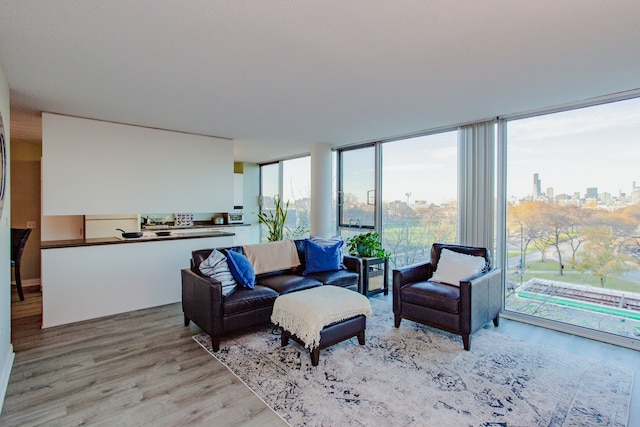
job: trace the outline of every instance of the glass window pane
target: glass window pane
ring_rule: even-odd
[[[383,246],[392,252],[393,256],[390,261],[394,268],[409,265],[429,258],[431,245],[435,242],[456,243],[457,202],[457,131],[443,133],[384,143],[382,147],[383,170],[382,175],[382,226]]]
[[[342,192],[341,226],[364,227],[374,227],[375,223],[375,151],[374,147],[367,147],[363,148],[341,152]]]
[[[311,199],[310,166],[310,156],[283,161],[283,203],[289,202],[289,210],[285,226],[289,231],[285,234],[290,238],[301,238],[309,236],[310,226],[310,205]]]
[[[260,174],[261,182],[261,186],[260,193],[262,197],[262,203],[261,210],[270,209],[274,209],[274,196],[279,195],[279,164],[275,163],[261,166]]]
[[[640,303],[640,280],[640,173],[637,165],[640,151],[636,136],[640,133],[640,98],[507,122],[507,139],[507,264],[505,309],[626,337],[640,337]]]

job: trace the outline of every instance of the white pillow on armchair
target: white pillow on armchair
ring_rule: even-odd
[[[457,252],[443,248],[440,255],[436,270],[430,280],[441,283],[458,286],[460,281],[477,275],[481,273],[485,267],[486,263],[486,258],[479,256],[474,256]]]

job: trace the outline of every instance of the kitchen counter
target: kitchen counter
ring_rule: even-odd
[[[41,241],[40,249],[49,249],[107,245],[119,244],[140,243],[155,241],[176,240],[216,237],[226,237],[236,235],[232,232],[226,232],[204,228],[195,227],[190,228],[180,227],[171,228],[171,234],[168,236],[158,236],[152,231],[143,230],[143,236],[139,238],[121,238],[117,237],[99,238],[46,241]],[[156,231],[162,231],[162,229],[157,228]],[[216,226],[217,228],[226,226]]]

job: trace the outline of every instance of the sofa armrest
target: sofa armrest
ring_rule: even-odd
[[[482,327],[489,321],[497,317],[502,308],[502,269],[498,268],[494,268],[474,278],[460,282],[460,326],[464,333],[473,333]]]
[[[194,322],[205,332],[210,335],[222,333],[223,329],[223,324],[222,320],[223,312],[223,304],[222,287],[220,282],[197,274],[190,269],[181,269],[182,283],[182,306],[185,318],[185,325],[190,320]]]
[[[362,273],[362,263],[360,258],[358,257],[353,256],[349,255],[344,255],[343,258],[343,263],[347,270],[355,272],[359,274],[360,276]]]

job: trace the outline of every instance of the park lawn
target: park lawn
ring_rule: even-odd
[[[538,278],[548,280],[592,286],[600,288],[600,282],[599,278],[591,274],[578,272],[565,267],[564,273],[561,277],[558,273],[558,263],[554,260],[548,260],[544,262],[539,261],[535,262],[527,263],[525,271],[522,280],[527,281],[533,278]],[[604,288],[622,291],[627,291],[640,293],[640,284],[635,282],[610,277],[605,279]]]

